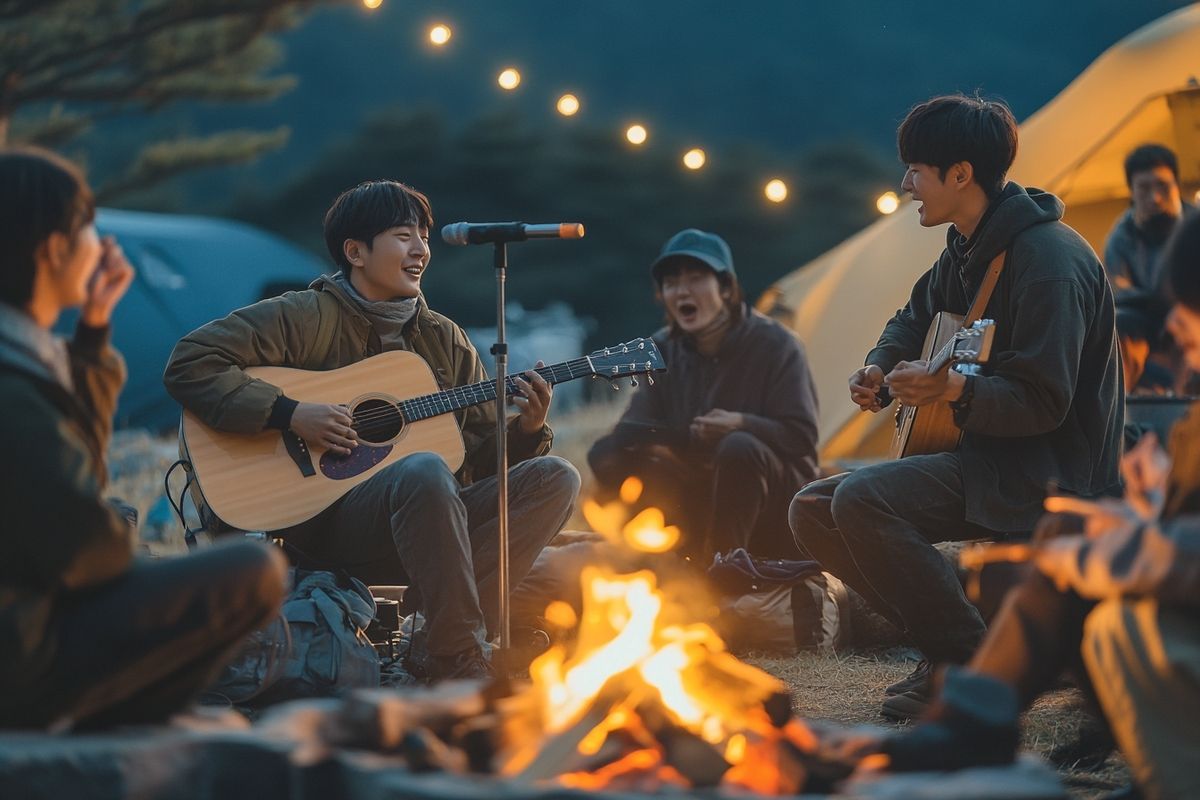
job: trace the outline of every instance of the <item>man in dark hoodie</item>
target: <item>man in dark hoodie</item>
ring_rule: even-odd
[[[906,305],[887,324],[875,348],[849,380],[850,397],[863,411],[878,412],[895,400],[910,407],[948,401],[963,436],[958,451],[905,457],[812,483],[795,496],[789,515],[797,543],[898,626],[926,657],[911,676],[889,688],[883,714],[902,719],[919,713],[928,705],[934,664],[966,662],[983,638],[986,628],[978,611],[967,601],[954,569],[933,546],[935,542],[1028,535],[1038,519],[1049,480],[1066,492],[1091,497],[1117,490],[1123,411],[1111,289],[1098,259],[1085,241],[1062,222],[1063,204],[1054,196],[1004,180],[1017,150],[1017,125],[1003,103],[949,95],[916,106],[897,132],[900,158],[908,167],[901,187],[912,193],[923,227],[951,223],[943,255],[917,282]],[[968,377],[953,370],[931,375],[919,359],[927,330],[936,312],[966,313],[993,258],[1004,253],[1004,267],[982,316],[996,321],[988,374]]]
[[[125,377],[124,362],[109,343],[111,313],[133,279],[133,269],[114,240],[98,238],[93,222],[93,195],[75,166],[41,150],[0,150],[0,352],[0,436],[7,450],[0,497],[5,519],[0,528],[0,727],[64,729],[159,721],[179,710],[211,681],[238,640],[276,615],[283,590],[284,560],[275,549],[245,541],[182,557],[143,560],[134,558],[135,529],[100,495],[106,481],[105,457],[117,397]],[[75,335],[68,343],[50,333],[61,311],[82,307]]]
[[[670,371],[638,389],[613,432],[595,442],[587,458],[601,488],[614,493],[624,480],[633,475],[644,481],[646,502],[663,507],[670,521],[683,529],[682,551],[706,567],[716,554],[740,547],[765,557],[795,557],[796,550],[787,528],[787,505],[794,491],[817,475],[817,399],[803,346],[791,330],[749,308],[743,301],[729,245],[715,234],[689,228],[670,238],[651,267],[659,301],[664,307],[669,325],[655,334]]]
[[[326,214],[324,239],[341,273],[316,280],[308,290],[288,293],[236,311],[183,337],[173,352],[163,377],[168,393],[207,424],[220,431],[256,433],[269,429],[290,430],[306,440],[347,455],[358,443],[348,407],[295,401],[274,385],[246,374],[245,367],[284,366],[314,370],[338,369],[384,351],[407,350],[425,359],[443,390],[486,380],[486,370],[462,328],[430,309],[420,291],[422,274],[429,264],[432,214],[427,197],[402,183],[372,180],[341,193]],[[456,412],[467,455],[457,475],[435,453],[415,453],[389,464],[313,518],[280,533],[303,565],[320,568],[341,568],[369,584],[408,583],[416,590],[426,623],[428,657],[409,663],[431,679],[484,677],[493,673],[485,648],[489,633],[498,631],[498,526],[494,405],[486,402]],[[512,399],[520,412],[508,425],[510,451],[510,582],[516,587],[546,543],[555,536],[570,515],[581,481],[573,465],[548,455],[553,433],[545,423],[553,388],[534,371],[514,379],[524,395]]]

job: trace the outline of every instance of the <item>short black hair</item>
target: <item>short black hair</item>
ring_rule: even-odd
[[[37,148],[24,147],[0,150],[0,246],[0,301],[22,309],[31,301],[37,266],[37,252],[55,231],[61,233],[73,241],[80,230],[93,221],[95,213],[94,196],[80,170],[73,164],[51,152]]]
[[[1196,312],[1200,312],[1200,213],[1186,214],[1176,227],[1164,248],[1162,258],[1173,296],[1176,301]]]
[[[906,165],[925,164],[936,167],[942,179],[950,165],[966,161],[972,164],[975,180],[989,197],[994,196],[1003,189],[1006,173],[1017,155],[1018,139],[1017,123],[1010,109],[1003,102],[956,94],[936,97],[912,108],[898,129],[897,140],[900,160]]]
[[[373,180],[364,182],[340,194],[326,213],[324,220],[324,237],[331,257],[344,273],[349,274],[351,267],[345,257],[343,246],[347,239],[363,241],[369,251],[375,236],[396,226],[413,225],[429,228],[433,226],[431,207],[425,195],[405,184],[392,180]]]
[[[1165,146],[1157,143],[1147,143],[1139,146],[1128,154],[1124,163],[1125,178],[1128,187],[1132,187],[1132,181],[1135,174],[1162,166],[1167,167],[1172,173],[1177,184],[1179,180],[1178,160],[1174,152]]]

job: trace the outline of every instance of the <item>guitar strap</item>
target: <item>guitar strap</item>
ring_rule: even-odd
[[[969,327],[981,318],[986,309],[1005,262],[1005,252],[1001,251],[991,262],[975,297],[964,319],[963,327]]]

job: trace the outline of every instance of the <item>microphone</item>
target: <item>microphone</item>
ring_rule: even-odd
[[[527,224],[520,222],[482,223],[459,222],[443,226],[442,237],[447,244],[458,245],[517,242],[533,239],[578,239],[583,237],[586,232],[582,223]]]

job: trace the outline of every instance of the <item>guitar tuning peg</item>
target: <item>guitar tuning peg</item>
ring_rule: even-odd
[[[620,388],[619,384],[615,381],[610,381],[610,384],[609,384],[614,391],[619,391]]]
[[[637,376],[631,376],[630,379],[630,386],[634,388],[638,387],[638,381],[636,377]]]
[[[646,377],[647,384],[650,386],[653,386],[655,382],[653,376],[648,374]]]

